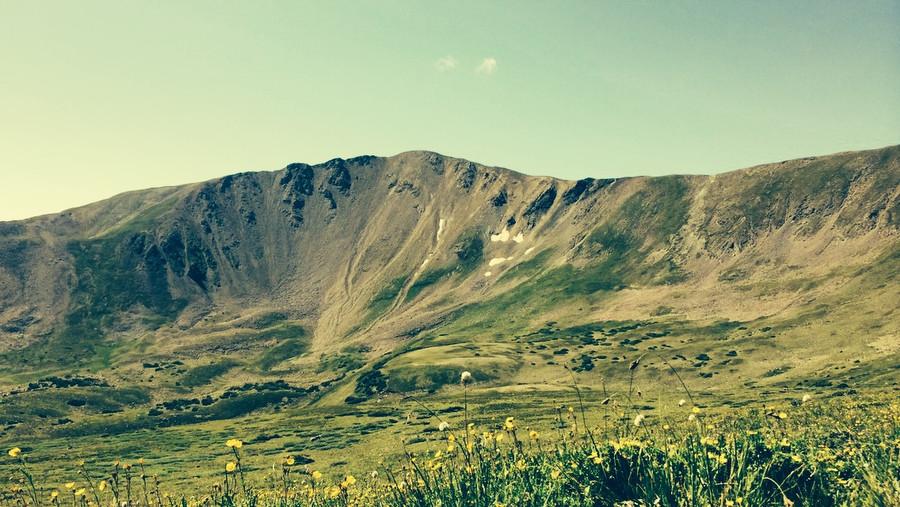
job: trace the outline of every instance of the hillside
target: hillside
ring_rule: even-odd
[[[0,385],[0,440],[36,435],[59,437],[123,434],[149,427],[171,427],[232,419],[262,410],[351,410],[389,393],[434,392],[457,381],[460,369],[471,370],[480,386],[505,400],[510,392],[549,392],[571,381],[566,365],[587,390],[629,384],[628,365],[639,358],[643,393],[648,398],[677,388],[676,370],[697,394],[740,404],[799,386],[845,391],[868,387],[896,389],[900,359],[900,283],[900,146],[793,160],[711,176],[566,180],[532,176],[427,152],[333,160],[318,165],[292,164],[278,171],[243,173],[196,184],[132,192],[66,212],[0,224]]]

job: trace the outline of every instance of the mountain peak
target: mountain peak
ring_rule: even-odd
[[[814,311],[815,305],[842,302],[841,279],[868,286],[871,274],[890,268],[898,239],[900,176],[897,147],[790,161],[712,176],[565,180],[529,176],[423,150],[387,157],[336,158],[319,164],[292,163],[275,172],[245,172],[195,184],[133,192],[62,213],[0,226],[0,349],[23,359],[20,366],[32,369],[84,364],[103,350],[122,354],[134,340],[145,340],[148,354],[186,356],[213,346],[215,330],[232,328],[268,312],[304,329],[303,348],[314,355],[276,361],[275,365],[300,376],[310,358],[350,344],[365,344],[374,359],[406,342],[430,329],[454,329],[465,334],[465,322],[485,318],[473,309],[491,308],[513,334],[531,331],[545,315],[557,320],[652,319],[671,312],[699,322],[711,316],[744,322]],[[792,278],[799,288],[793,292],[767,292],[765,280]],[[244,344],[248,352],[263,354],[262,344]],[[870,287],[876,299],[887,289]]]

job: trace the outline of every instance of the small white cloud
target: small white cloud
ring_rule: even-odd
[[[434,66],[438,71],[442,72],[446,72],[454,70],[458,66],[458,61],[452,56],[449,55],[438,59],[439,60],[435,61]]]
[[[492,57],[485,57],[482,61],[476,68],[476,72],[480,74],[489,75],[493,74],[496,70],[497,66],[497,60]]]

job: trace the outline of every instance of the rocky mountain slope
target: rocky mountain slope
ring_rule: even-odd
[[[134,399],[96,410],[177,411],[160,405],[187,393],[215,404],[237,385],[262,385],[275,379],[325,393],[323,400],[358,402],[382,392],[441,388],[465,366],[485,385],[541,385],[560,377],[563,363],[579,372],[587,384],[613,376],[611,368],[643,356],[649,377],[671,383],[664,360],[695,371],[698,382],[719,378],[709,388],[783,382],[825,382],[854,375],[896,384],[900,319],[897,314],[900,223],[900,146],[787,161],[711,176],[566,180],[532,176],[427,152],[410,152],[386,158],[367,156],[312,165],[296,163],[274,172],[241,173],[202,183],[132,192],[66,212],[0,224],[0,366],[0,388],[14,392],[26,383],[74,375],[137,392]],[[58,400],[46,402],[55,416],[71,409]],[[25,414],[7,419],[10,428],[29,419]],[[90,412],[93,398],[84,395],[80,409]]]

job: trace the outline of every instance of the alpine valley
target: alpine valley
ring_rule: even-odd
[[[163,476],[191,482],[218,474],[209,464],[227,437],[237,434],[252,446],[260,468],[285,451],[322,469],[365,466],[428,443],[416,414],[423,399],[439,414],[463,411],[485,421],[501,421],[509,413],[551,426],[558,405],[572,404],[578,395],[591,412],[619,392],[653,419],[687,391],[709,411],[778,404],[807,391],[820,398],[876,393],[897,396],[900,365],[900,146],[772,163],[716,175],[564,180],[529,175],[428,152],[336,159],[317,165],[293,163],[278,171],[240,173],[200,183],[130,192],[79,208],[0,225],[0,448],[24,442],[38,469],[75,469],[78,458],[165,456]],[[465,369],[475,378],[463,406],[458,379]]]

